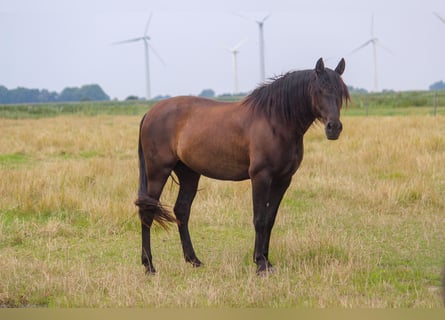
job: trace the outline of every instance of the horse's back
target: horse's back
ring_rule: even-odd
[[[229,104],[206,98],[187,96],[180,96],[163,100],[155,104],[147,113],[143,124],[146,129],[152,131],[152,135],[161,134],[165,136],[178,136],[179,132],[186,129],[193,131],[204,126],[208,123],[214,121],[218,121],[218,110],[225,110],[221,109]]]
[[[190,96],[178,96],[162,100],[156,103],[149,111],[160,108],[173,108],[177,107],[182,108],[192,107],[192,108],[196,107],[215,106],[219,106],[226,105],[227,103],[207,98],[202,97]]]

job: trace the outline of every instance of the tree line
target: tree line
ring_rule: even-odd
[[[444,83],[441,79],[441,81],[438,81],[430,85],[429,88],[431,91],[440,90],[445,90],[445,81]]]
[[[59,102],[93,101],[109,101],[110,97],[106,94],[100,86],[96,84],[91,84],[80,87],[67,87],[60,93],[43,89],[42,90],[19,87],[15,89],[8,90],[5,86],[0,85],[0,104],[38,103]],[[211,89],[203,89],[199,96],[210,98],[214,98],[217,97],[223,99],[239,98],[248,94],[249,93],[227,94],[223,94],[216,96],[214,91]],[[429,90],[433,91],[440,90],[445,90],[445,82],[442,81],[438,81],[429,86]],[[365,89],[348,86],[350,93],[356,93],[363,94],[368,92]],[[169,98],[171,95],[159,96],[154,97],[154,100],[159,100]],[[130,96],[125,100],[138,100],[139,98],[135,96]],[[383,90],[387,92],[392,90]]]
[[[31,89],[20,87],[10,90],[5,87],[0,85],[0,104],[36,103],[59,102],[91,101],[107,101],[111,99],[102,89],[99,85],[95,84],[85,85],[81,87],[67,87],[60,93],[54,92],[56,91],[51,92],[45,89],[40,90],[38,89]]]

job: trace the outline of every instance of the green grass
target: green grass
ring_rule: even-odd
[[[17,167],[24,164],[29,163],[30,159],[30,157],[25,154],[18,152],[19,153],[15,153],[9,154],[11,153],[0,154],[0,167],[8,167],[12,168],[13,167]]]
[[[381,106],[370,106],[367,111],[365,107],[357,108],[347,108],[342,112],[346,116],[412,116],[419,115],[430,116],[434,116],[433,108],[432,106],[414,107],[399,107],[397,108]],[[436,110],[436,115],[445,115],[445,107],[441,107]]]
[[[81,115],[86,116],[109,115],[139,115],[144,113],[154,102],[137,101],[121,102],[109,101],[107,102],[86,102],[64,103],[29,104],[9,105],[0,105],[0,118],[20,119],[23,118],[35,118],[50,117],[66,115]]]

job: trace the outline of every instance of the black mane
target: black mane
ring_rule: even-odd
[[[314,98],[322,90],[337,96],[341,103],[349,101],[349,94],[346,86],[338,74],[334,70],[326,69],[322,75],[317,75],[315,70],[306,70],[289,72],[283,75],[274,78],[258,87],[252,92],[242,101],[242,105],[250,106],[255,114],[261,114],[271,118],[275,117],[287,124],[295,123],[304,126],[309,122],[311,123],[319,117],[313,105]]]

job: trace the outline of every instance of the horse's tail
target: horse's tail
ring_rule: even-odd
[[[153,198],[148,195],[147,182],[146,165],[144,156],[142,148],[141,137],[141,131],[142,125],[146,116],[145,114],[140,123],[139,134],[138,150],[139,164],[139,184],[138,197],[136,201],[135,200],[135,205],[139,207],[139,215],[142,223],[150,228],[153,220],[166,229],[168,228],[168,222],[178,222],[176,218],[166,209],[163,207],[157,199]]]

